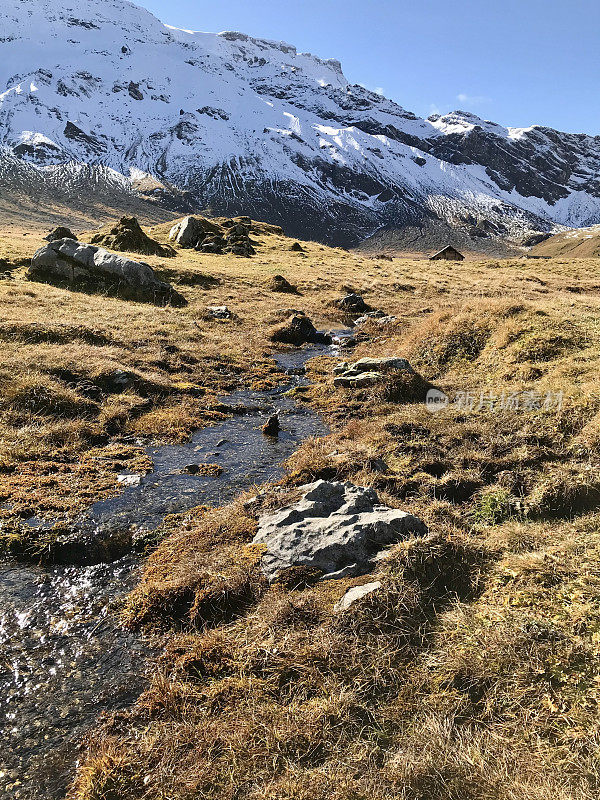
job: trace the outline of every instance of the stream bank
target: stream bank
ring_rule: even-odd
[[[0,765],[0,791],[8,798],[47,800],[62,797],[73,773],[80,741],[102,713],[129,706],[144,688],[147,664],[160,643],[122,628],[115,612],[121,599],[136,585],[141,559],[129,554],[109,563],[44,567],[12,562],[0,563],[0,736],[4,744]],[[225,398],[226,402],[247,405],[247,412],[196,432],[186,444],[149,447],[147,451],[155,468],[146,476],[130,476],[121,495],[95,504],[76,523],[78,534],[89,541],[127,534],[129,538],[156,529],[168,514],[181,512],[198,505],[223,505],[249,487],[278,479],[283,475],[283,462],[296,450],[303,440],[329,432],[322,419],[309,408],[297,404],[287,391],[305,383],[304,365],[312,357],[336,352],[336,348],[322,345],[278,354],[274,358],[290,378],[275,390],[265,392],[242,390]],[[282,431],[277,438],[262,435],[262,423],[276,410],[279,414]],[[210,464],[220,467],[212,475],[190,474],[189,465]]]

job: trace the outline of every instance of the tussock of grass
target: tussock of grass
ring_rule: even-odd
[[[345,772],[348,755],[354,760],[355,785],[364,793],[372,782],[383,792],[390,787],[378,776],[379,766],[399,727],[389,717],[403,683],[406,665],[427,646],[436,615],[459,597],[469,598],[479,591],[482,568],[489,554],[458,540],[442,536],[401,546],[381,572],[382,588],[339,616],[332,613],[332,594],[340,596],[340,583],[321,584],[299,594],[274,587],[264,593],[241,618],[226,627],[197,636],[185,634],[173,638],[163,658],[162,668],[126,723],[125,741],[136,750],[135,760],[125,746],[124,763],[137,763],[153,792],[185,797],[201,791],[207,798],[238,797],[242,786],[247,797],[281,797],[279,787],[295,784],[301,796],[310,796],[317,771],[330,775]],[[89,759],[86,772],[74,787],[74,797],[88,800],[98,797],[89,789],[91,773],[97,785],[108,784],[113,765],[107,762],[103,749]],[[128,788],[136,796],[144,796],[134,787]],[[222,524],[213,518],[212,527]]]
[[[215,510],[200,509],[186,518],[181,530],[177,530],[162,542],[157,551],[149,559],[140,586],[131,595],[125,615],[130,624],[156,623],[159,619],[177,623],[185,620],[198,627],[218,624],[240,613],[258,597],[264,584],[256,567],[260,553],[245,547],[256,533],[256,522],[238,505]]]
[[[484,348],[491,333],[489,323],[485,317],[467,313],[449,314],[447,311],[432,315],[413,335],[417,340],[410,349],[417,363],[425,365],[432,376],[441,375],[449,365],[462,361],[471,362],[477,359]]]
[[[97,405],[83,397],[73,390],[61,383],[40,375],[28,374],[2,388],[2,400],[5,407],[13,411],[34,415],[37,414],[70,418],[75,417],[92,416],[98,409]]]

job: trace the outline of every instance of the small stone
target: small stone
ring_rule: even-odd
[[[207,318],[223,320],[232,318],[232,313],[227,306],[209,306],[206,310],[206,314]]]
[[[135,474],[124,473],[117,475],[117,479],[118,483],[128,487],[135,487],[140,485],[141,479],[141,475]]]
[[[359,600],[380,589],[382,585],[380,581],[375,581],[355,587],[348,590],[334,607],[334,612],[340,613],[347,610],[354,603]]]
[[[278,437],[280,430],[280,423],[279,418],[277,414],[270,417],[265,425],[261,428],[264,435],[272,437]]]

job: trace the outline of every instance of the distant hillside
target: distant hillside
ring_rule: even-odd
[[[579,257],[583,258],[600,257],[600,224],[589,227],[564,231],[549,238],[531,249],[530,255],[554,257],[560,256]]]

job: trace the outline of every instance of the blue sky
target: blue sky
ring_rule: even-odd
[[[374,0],[216,0],[134,0],[170,25],[204,31],[239,30],[255,36],[287,41],[302,51],[308,51],[325,58],[339,58],[349,81],[376,89],[421,116],[460,108],[506,125],[523,126],[541,124],[572,132],[600,134],[600,105],[597,101],[600,75],[600,2],[596,0]]]

